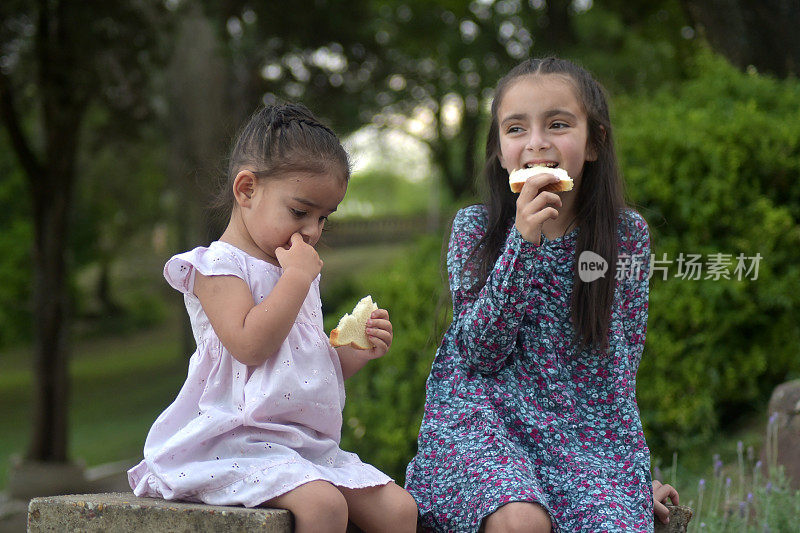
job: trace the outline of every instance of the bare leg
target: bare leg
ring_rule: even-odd
[[[414,533],[416,529],[417,517],[418,513],[416,503],[409,493],[395,483],[391,482],[385,485],[360,489],[350,489],[338,486],[347,502],[350,514],[350,520],[363,530],[370,533],[376,532],[399,533],[405,532]]]
[[[484,520],[486,533],[506,532],[511,533],[550,533],[552,525],[548,514],[541,505],[528,502],[512,502],[502,506]]]
[[[293,513],[296,533],[340,533],[346,530],[348,519],[348,507],[347,502],[338,488],[326,481],[317,480],[302,485],[282,495],[265,502],[264,506],[287,509]]]

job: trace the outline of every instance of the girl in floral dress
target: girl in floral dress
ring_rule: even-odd
[[[426,404],[415,456],[408,466],[406,487],[418,503],[423,527],[438,531],[565,531],[652,531],[654,509],[662,519],[668,518],[664,500],[678,498],[673,488],[651,482],[650,459],[636,401],[636,374],[644,345],[647,319],[650,248],[648,226],[640,215],[625,206],[604,91],[588,72],[568,61],[550,58],[522,62],[499,82],[492,107],[485,168],[487,202],[460,210],[454,218],[447,257],[454,318],[437,352],[427,384]],[[529,177],[518,196],[509,189],[509,173],[532,165],[564,169],[574,181],[573,190],[557,193],[550,190],[559,179],[546,170]],[[595,271],[605,263],[608,271],[596,280]],[[616,264],[634,266],[617,272]]]

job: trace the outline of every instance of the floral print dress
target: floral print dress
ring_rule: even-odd
[[[426,404],[418,440],[418,453],[408,465],[406,487],[418,503],[422,526],[435,531],[477,531],[485,517],[511,501],[537,502],[549,513],[555,531],[653,531],[653,510],[649,451],[645,441],[636,400],[636,374],[645,341],[648,301],[649,232],[644,219],[630,209],[620,214],[618,235],[620,263],[639,264],[640,270],[620,277],[615,290],[607,351],[577,350],[572,342],[574,331],[570,313],[578,229],[552,241],[543,237],[539,246],[524,240],[512,224],[502,251],[479,294],[468,292],[475,279],[463,268],[471,251],[485,232],[487,221],[485,206],[473,206],[460,210],[454,220],[447,259],[454,318],[438,350],[427,383]],[[613,266],[605,275],[616,276]]]

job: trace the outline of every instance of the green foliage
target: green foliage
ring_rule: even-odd
[[[382,216],[401,215],[411,215],[423,212],[428,206],[431,193],[431,180],[412,181],[394,173],[376,169],[367,169],[353,174],[351,179],[345,199],[336,211],[342,218],[353,215],[364,215],[369,216],[378,214]]]
[[[413,251],[399,260],[389,269],[371,274],[357,280],[353,287],[356,292],[334,312],[326,315],[325,324],[326,332],[335,327],[340,316],[351,311],[357,300],[369,293],[379,306],[388,309],[393,326],[394,340],[387,355],[368,364],[346,383],[347,393],[342,440],[342,449],[356,451],[362,459],[377,466],[402,485],[405,475],[405,468],[416,450],[416,441],[425,401],[425,384],[437,346],[443,333],[442,326],[450,321],[444,315],[449,308],[446,284],[439,271],[442,237],[424,237]]]
[[[719,428],[737,419],[741,411],[763,403],[774,386],[799,370],[796,350],[800,343],[800,324],[798,320],[800,267],[800,85],[796,80],[778,81],[751,73],[740,73],[718,58],[703,53],[698,59],[693,78],[674,91],[661,91],[648,100],[619,100],[616,121],[620,156],[630,194],[650,225],[654,257],[670,261],[666,280],[659,271],[652,278],[647,343],[638,379],[639,402],[649,441],[657,454],[708,441]],[[729,279],[710,279],[705,265],[700,280],[677,278],[679,254],[699,254],[704,264],[715,253],[730,254]],[[754,271],[738,280],[735,270],[739,253],[748,258],[762,255],[756,280]]]

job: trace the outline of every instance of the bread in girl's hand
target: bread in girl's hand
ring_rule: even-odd
[[[509,177],[509,184],[512,192],[519,193],[527,179],[532,176],[542,173],[549,173],[559,178],[560,182],[546,186],[543,190],[554,192],[562,192],[571,190],[573,187],[573,181],[564,168],[550,167],[542,165],[536,165],[536,166],[519,169],[512,171]]]
[[[373,345],[366,336],[366,323],[373,311],[377,310],[378,306],[372,300],[371,295],[367,295],[358,302],[351,314],[345,314],[340,320],[336,328],[331,331],[330,336],[330,344],[335,347],[349,345],[358,349],[371,349]]]

